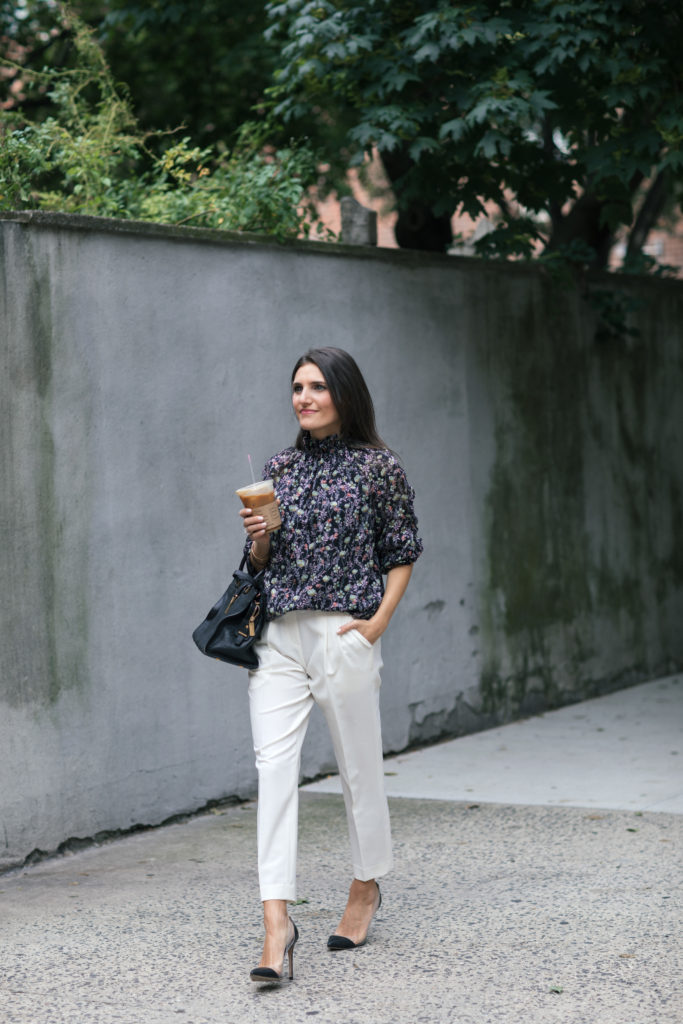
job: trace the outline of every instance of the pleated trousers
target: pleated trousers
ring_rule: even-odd
[[[348,613],[293,611],[268,623],[258,644],[259,668],[249,675],[250,714],[259,785],[257,822],[260,899],[295,899],[298,826],[298,791],[301,751],[313,704],[320,706],[329,729],[338,766],[346,810],[354,878],[366,880],[384,875],[393,867],[388,807],[385,794],[379,701],[381,658],[381,640],[372,645],[355,629],[338,636],[338,627],[352,618]]]

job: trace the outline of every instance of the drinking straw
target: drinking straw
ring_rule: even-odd
[[[248,454],[247,457],[249,462],[250,470],[252,478],[252,483],[256,484],[253,468],[252,459],[250,454]]]

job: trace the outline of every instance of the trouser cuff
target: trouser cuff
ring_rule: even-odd
[[[353,877],[360,881],[367,881],[382,877],[390,872],[393,868],[393,860],[379,862],[375,865],[368,868],[363,866],[357,865],[353,866]]]
[[[274,899],[280,900],[293,901],[296,899],[296,892],[295,887],[288,885],[268,885],[260,887],[260,893],[262,901]]]

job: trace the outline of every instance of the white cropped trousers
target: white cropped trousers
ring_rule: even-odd
[[[321,708],[328,724],[341,779],[347,817],[354,877],[363,881],[384,875],[393,867],[388,808],[385,792],[379,704],[381,640],[372,645],[355,629],[338,636],[337,629],[352,618],[348,613],[293,611],[268,623],[258,644],[259,668],[250,673],[249,692],[251,722],[259,783],[257,823],[259,876],[261,899],[295,900],[298,821],[298,791],[301,749],[314,701]]]

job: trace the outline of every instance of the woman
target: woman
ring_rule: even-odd
[[[258,647],[259,668],[250,673],[249,693],[252,730],[259,779],[258,818],[259,877],[266,935],[260,965],[251,972],[252,981],[281,981],[284,955],[289,956],[289,977],[298,932],[287,912],[287,901],[295,900],[298,791],[301,748],[313,703],[320,705],[330,729],[345,799],[354,873],[347,904],[336,933],[327,940],[331,951],[362,946],[382,897],[376,880],[393,866],[388,811],[384,787],[379,707],[381,655],[380,640],[408,584],[414,562],[422,551],[413,508],[413,493],[399,464],[376,432],[372,400],[360,370],[351,355],[337,348],[311,349],[297,361],[292,376],[292,403],[300,428],[294,447],[287,448],[267,462],[263,478],[274,478],[282,519],[280,531],[267,535],[263,518],[246,507],[240,511],[248,537],[247,548],[254,570],[264,570],[268,620]]]

